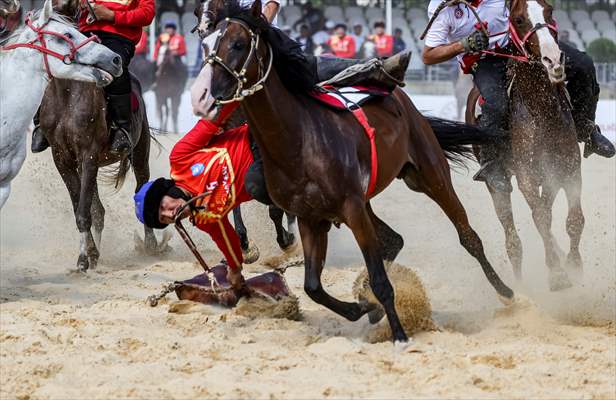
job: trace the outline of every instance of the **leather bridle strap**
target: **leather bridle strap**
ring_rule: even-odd
[[[222,105],[242,101],[244,98],[252,95],[263,88],[263,83],[269,78],[273,64],[273,52],[268,42],[268,52],[269,58],[268,65],[264,73],[253,85],[246,89],[243,86],[247,83],[246,72],[253,58],[256,58],[261,67],[261,62],[257,55],[259,48],[260,41],[260,36],[256,34],[241,20],[232,18],[225,18],[226,24],[223,29],[218,35],[217,41],[209,55],[205,58],[204,62],[211,65],[218,64],[237,81],[237,88],[232,98],[224,100],[220,99],[215,101],[217,105]],[[250,36],[250,49],[247,57],[239,72],[228,66],[217,54],[222,37],[226,34],[228,28],[232,23],[239,24]]]
[[[30,19],[31,13],[25,20],[26,25],[37,34],[37,37],[28,43],[18,43],[12,44],[2,47],[2,50],[7,51],[19,48],[28,48],[33,49],[43,54],[44,63],[46,72],[49,78],[52,78],[48,57],[50,56],[59,59],[65,64],[69,65],[75,62],[77,57],[77,52],[83,47],[92,42],[100,43],[99,38],[95,35],[91,36],[78,45],[71,39],[63,34],[45,29],[48,22],[37,28]],[[45,35],[53,36],[61,39],[68,43],[70,48],[68,54],[62,54],[47,48],[47,44],[45,39]]]

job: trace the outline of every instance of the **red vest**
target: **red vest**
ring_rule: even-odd
[[[380,57],[388,57],[393,55],[393,36],[385,34],[379,36],[374,34],[373,39],[376,47],[377,55]]]
[[[337,35],[333,35],[329,40],[329,44],[335,56],[343,58],[353,58],[356,53],[355,43],[354,39],[350,35],[346,35],[341,38]]]

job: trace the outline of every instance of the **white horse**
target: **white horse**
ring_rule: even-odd
[[[95,37],[88,38],[81,33],[66,19],[54,13],[51,0],[46,0],[44,8],[29,18],[26,24],[5,41],[0,50],[0,209],[4,205],[10,193],[10,183],[18,173],[26,157],[26,134],[31,121],[42,100],[49,81],[53,77],[95,83],[100,86],[106,85],[122,73],[121,60],[119,56],[104,46],[97,43]]]

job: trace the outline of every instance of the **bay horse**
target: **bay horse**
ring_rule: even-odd
[[[516,177],[518,186],[531,210],[534,223],[542,238],[545,250],[545,258],[549,273],[549,285],[551,290],[560,290],[571,286],[566,270],[562,268],[560,258],[561,251],[551,231],[553,203],[558,192],[563,188],[569,207],[566,223],[566,230],[570,239],[570,248],[566,260],[566,266],[573,271],[581,273],[582,261],[579,246],[585,220],[581,205],[581,158],[572,111],[564,83],[565,73],[561,52],[556,41],[556,30],[552,16],[552,7],[544,0],[512,0],[510,11],[510,33],[516,49],[515,57],[509,61],[509,71],[512,78],[510,93],[511,129],[511,155],[510,170]],[[505,231],[507,253],[517,278],[521,280],[523,251],[522,244],[517,232],[512,211],[511,194],[493,191],[488,186],[498,218]],[[468,97],[466,121],[475,124],[475,110],[479,92],[475,88]]]
[[[377,178],[372,193],[367,194],[372,168],[371,144],[362,127],[351,113],[334,111],[319,104],[306,94],[290,91],[280,78],[288,64],[275,62],[278,49],[267,38],[272,28],[261,16],[261,1],[257,0],[250,9],[243,8],[235,1],[225,1],[211,21],[214,32],[203,40],[207,62],[192,87],[193,110],[196,114],[210,120],[217,118],[223,102],[240,101],[263,158],[267,188],[273,201],[285,211],[297,216],[304,254],[305,272],[304,289],[310,298],[351,321],[375,311],[376,305],[360,302],[343,302],[327,294],[321,283],[321,274],[325,265],[328,232],[332,225],[346,224],[351,230],[363,254],[369,274],[371,288],[384,309],[390,325],[394,342],[408,342],[394,306],[394,293],[384,267],[384,262],[392,262],[403,246],[403,238],[375,215],[369,200],[382,191],[396,178],[403,179],[409,188],[426,194],[440,206],[455,226],[461,243],[469,253],[479,261],[489,281],[503,300],[512,301],[514,292],[503,283],[485,256],[480,238],[471,227],[464,209],[453,188],[446,154],[451,158],[464,152],[458,145],[466,135],[480,136],[479,131],[463,124],[434,124],[435,132],[426,118],[419,113],[407,95],[399,87],[390,95],[367,103],[363,108],[372,126],[376,128]],[[444,140],[448,132],[450,141]]]
[[[105,94],[102,89],[90,84],[65,80],[54,80],[48,87],[39,111],[41,128],[50,144],[54,162],[69,192],[80,237],[80,244],[76,270],[84,272],[96,267],[100,254],[100,242],[104,224],[105,211],[99,196],[97,176],[101,167],[118,164],[112,179],[116,188],[120,188],[131,165],[136,178],[136,191],[149,180],[150,133],[146,110],[138,80],[132,77],[135,110],[133,114],[131,140],[134,149],[128,156],[120,159],[109,154],[109,136]],[[145,248],[148,253],[155,253],[161,249],[157,249],[157,241],[152,229],[145,227]],[[79,2],[75,0],[66,0],[57,6],[65,15],[74,16],[78,10]],[[90,229],[94,226],[94,232]]]
[[[54,13],[50,0],[48,0],[42,11],[33,14],[27,19],[26,24],[17,30],[3,42],[0,51],[0,108],[0,194],[0,209],[4,205],[10,194],[10,184],[20,170],[26,157],[26,134],[51,78],[57,79],[62,78],[94,83],[102,86],[110,83],[113,75],[119,76],[122,70],[119,57],[109,49],[84,36],[66,19]],[[46,55],[46,51],[53,53]]]
[[[159,121],[159,129],[163,131],[167,131],[170,119],[172,122],[173,132],[178,133],[178,115],[182,97],[188,78],[188,71],[186,66],[179,57],[177,57],[168,50],[168,46],[164,45],[160,49],[162,60],[157,67],[154,91],[156,99],[158,117]]]

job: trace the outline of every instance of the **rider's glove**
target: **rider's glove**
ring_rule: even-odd
[[[463,45],[465,52],[470,53],[477,53],[488,49],[489,45],[489,39],[487,35],[481,30],[476,30],[467,37],[461,40],[461,44]]]

